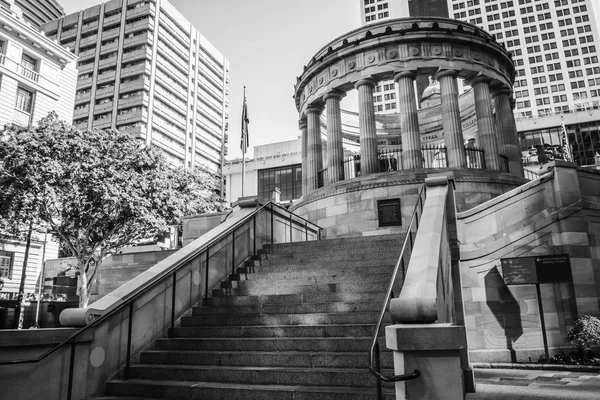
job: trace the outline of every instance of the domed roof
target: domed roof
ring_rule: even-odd
[[[423,91],[422,98],[422,100],[425,100],[434,95],[439,95],[441,94],[440,89],[440,85],[438,81],[437,80],[433,80],[431,76],[429,78],[430,85]]]

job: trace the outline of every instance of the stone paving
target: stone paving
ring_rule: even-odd
[[[578,372],[531,370],[501,369],[475,369],[475,375],[477,386],[477,393],[467,395],[466,400],[518,400],[541,399],[580,400],[600,400],[600,373],[592,372]]]

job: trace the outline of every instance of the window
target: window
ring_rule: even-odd
[[[12,279],[13,266],[14,262],[14,252],[0,251],[0,278]]]
[[[295,165],[262,170],[258,170],[258,195],[265,199],[271,199],[271,191],[276,187],[281,190],[280,200],[285,201],[300,198],[302,193],[302,172],[301,165]]]
[[[27,113],[31,113],[33,106],[33,93],[18,86],[17,91],[17,98],[15,107],[19,110]]]

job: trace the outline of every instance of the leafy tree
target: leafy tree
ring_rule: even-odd
[[[170,167],[158,150],[146,146],[129,134],[113,130],[99,130],[79,131],[57,118],[56,113],[52,113],[36,126],[24,127],[10,126],[0,132],[0,226],[6,234],[23,237],[24,228],[32,224],[42,231],[46,229],[60,240],[62,245],[77,261],[76,269],[80,274],[80,306],[87,306],[89,291],[99,265],[103,259],[122,248],[156,236],[169,227],[180,224],[184,215],[221,211],[225,206],[215,193],[216,177],[207,173]]]
[[[586,315],[577,319],[567,333],[567,337],[571,342],[572,344],[576,346],[580,354],[586,362],[591,349],[591,345],[600,343],[600,319],[590,315]]]

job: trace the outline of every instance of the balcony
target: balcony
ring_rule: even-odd
[[[150,83],[148,79],[141,78],[135,80],[123,83],[120,84],[119,88],[119,92],[124,92],[144,90],[148,91],[149,89]]]
[[[94,58],[96,53],[96,49],[97,48],[93,47],[89,49],[84,51],[81,51],[78,55],[80,61],[85,59]]]
[[[112,111],[113,107],[113,101],[109,101],[99,104],[95,104],[94,107],[93,113],[96,114],[100,114]]]
[[[140,121],[146,123],[147,121],[147,110],[138,109],[132,112],[124,113],[117,116],[117,124],[128,124]]]
[[[108,128],[110,128],[112,123],[112,114],[108,114],[107,116],[103,118],[99,118],[93,121],[92,126],[95,128],[103,129]]]
[[[116,54],[100,60],[99,63],[99,68],[104,68],[108,66],[116,66],[117,56]]]
[[[77,26],[74,26],[62,31],[61,34],[60,38],[61,42],[68,40],[75,37],[77,33]]]
[[[34,82],[38,83],[40,75],[35,71],[20,64],[18,64],[17,67],[17,71],[20,75],[33,82]]]
[[[97,31],[99,26],[99,22],[97,20],[91,23],[82,25],[81,32],[81,34],[85,34],[85,33],[93,31]]]
[[[98,35],[96,34],[92,34],[94,35],[91,35],[81,39],[80,42],[79,46],[82,47],[86,47],[91,44],[95,43],[98,39]]]
[[[135,106],[147,106],[148,104],[148,95],[145,93],[125,98],[119,99],[118,102],[118,109],[134,107]]]
[[[79,65],[77,68],[78,73],[81,74],[89,73],[93,71],[95,63],[94,62],[90,62],[82,65]]]
[[[92,92],[88,91],[87,92],[76,94],[75,98],[75,102],[78,103],[89,102],[91,98],[91,93]]]
[[[108,30],[107,30],[102,33],[101,37],[103,41],[106,40],[116,38],[119,36],[120,32],[120,28],[116,28]]]
[[[82,88],[90,87],[93,79],[90,75],[90,77],[77,80],[77,88],[83,89]]]
[[[108,26],[118,23],[116,22],[120,22],[122,16],[121,13],[119,13],[108,17],[104,16],[103,26]]]
[[[125,32],[126,34],[137,30],[141,30],[146,29],[153,30],[154,26],[154,19],[152,18],[148,18],[143,20],[129,23],[128,22],[125,26]]]
[[[125,39],[123,43],[123,47],[125,48],[134,46],[139,45],[148,44],[146,45],[152,46],[153,42],[153,37],[148,33],[146,34],[142,34],[134,36],[135,37]]]
[[[85,122],[77,123],[78,124],[73,124],[73,127],[78,130],[86,130],[88,125],[88,123],[86,120]]]
[[[120,73],[121,78],[125,78],[130,76],[142,74],[151,75],[151,68],[149,63],[147,62],[140,64],[127,67],[126,67],[121,70],[121,75]]]
[[[119,47],[119,45],[118,41],[114,41],[116,42],[109,43],[101,46],[100,49],[100,54],[104,54],[112,52],[117,51]]]
[[[112,81],[114,81],[116,75],[116,71],[115,70],[111,70],[111,71],[100,74],[97,77],[97,83],[100,84],[106,83]]]
[[[151,3],[144,6],[138,7],[131,9],[127,10],[126,15],[126,19],[131,19],[150,14],[153,18],[155,15],[155,8],[154,4]]]
[[[99,89],[96,90],[96,98],[103,97],[105,97],[109,95],[113,95],[115,87],[114,86],[110,86],[110,87]]]
[[[90,109],[88,104],[87,106],[79,108],[74,109],[73,120],[77,120],[88,117],[90,113]],[[87,126],[87,121],[85,125]]]
[[[132,61],[142,59],[151,59],[152,57],[152,52],[151,48],[144,48],[138,50],[132,51],[125,53],[123,53],[122,60],[123,63],[131,62]]]

